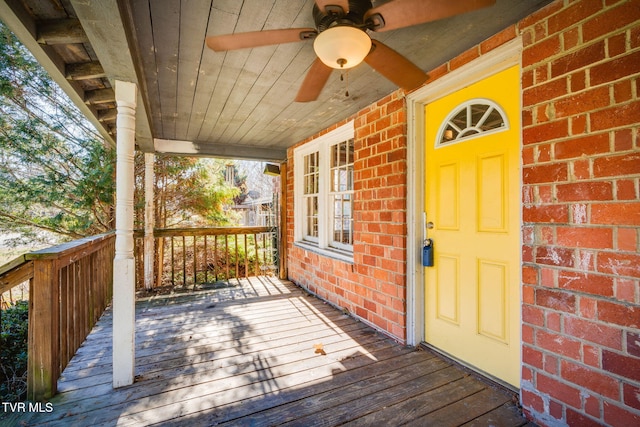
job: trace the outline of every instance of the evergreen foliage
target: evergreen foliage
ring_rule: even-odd
[[[101,137],[10,31],[0,22],[0,231],[17,233],[32,242],[41,239],[40,230],[46,230],[68,240],[101,233],[113,228],[114,175],[115,157],[114,149],[105,146]]]
[[[2,311],[0,319],[0,400],[4,402],[12,402],[23,401],[26,396],[26,385],[28,337],[28,301],[18,301],[16,304]]]

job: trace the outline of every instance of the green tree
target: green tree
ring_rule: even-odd
[[[114,177],[115,151],[106,145],[100,136],[6,26],[0,23],[0,231],[17,233],[32,241],[41,239],[40,229],[59,235],[61,241],[100,233],[113,228]]]

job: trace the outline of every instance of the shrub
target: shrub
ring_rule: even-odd
[[[3,402],[11,402],[22,401],[26,400],[27,378],[28,323],[28,301],[19,301],[7,309],[2,311],[0,326],[0,397]]]

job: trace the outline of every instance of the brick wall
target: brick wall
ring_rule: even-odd
[[[521,34],[524,46],[522,58],[523,113],[522,154],[523,169],[522,370],[521,399],[525,413],[540,425],[640,425],[640,140],[640,0],[559,0],[428,73],[432,82]],[[405,334],[406,180],[406,111],[399,92],[356,114],[356,228],[353,265],[325,258],[293,246],[293,199],[288,198],[289,250],[290,278],[316,293],[404,341]],[[293,153],[289,152],[289,194],[293,194]]]
[[[318,254],[294,245],[293,224],[293,197],[288,197],[287,203],[288,239],[288,277],[294,282],[401,341],[406,342],[406,113],[406,109],[402,92],[398,91],[361,111],[351,118],[355,120],[354,157],[354,232],[353,263],[348,263]],[[288,151],[288,194],[293,196],[293,148]],[[315,138],[345,123],[344,121],[324,131]]]
[[[639,80],[640,76],[640,1],[584,0],[580,1],[557,1],[520,23],[519,28],[523,37],[523,231],[523,339],[522,403],[526,412],[540,424],[599,425],[640,425],[640,264],[639,241],[640,213],[639,183],[640,177],[640,151],[638,135],[640,124]]]

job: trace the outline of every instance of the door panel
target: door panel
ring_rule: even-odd
[[[425,195],[427,219],[435,224],[427,233],[434,242],[434,267],[425,267],[425,332],[427,342],[472,366],[519,388],[520,366],[520,216],[519,212],[520,188],[520,69],[515,66],[432,102],[425,107],[426,139]],[[489,100],[506,115],[505,126],[464,139],[436,144],[441,123],[448,119],[449,129],[462,134],[475,123],[496,122],[497,111],[469,106],[451,120],[451,111],[473,98]]]

